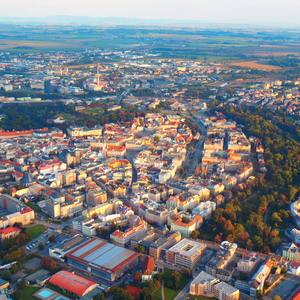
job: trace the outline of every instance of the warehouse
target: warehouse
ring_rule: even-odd
[[[91,273],[91,275],[109,282],[112,282],[121,277],[127,270],[134,268],[138,264],[139,258],[139,254],[130,250],[112,244],[100,239],[92,238],[71,250],[65,254],[65,258],[68,264],[78,269]]]

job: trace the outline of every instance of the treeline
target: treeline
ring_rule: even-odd
[[[103,125],[112,122],[126,122],[132,120],[134,117],[144,115],[144,113],[139,111],[133,107],[126,107],[116,111],[109,111],[105,110],[101,113],[95,116],[87,114],[76,112],[73,106],[64,104],[60,102],[54,102],[52,103],[23,104],[13,105],[5,105],[0,108],[0,115],[4,115],[0,120],[0,128],[7,130],[20,130],[33,129],[47,127],[52,127],[54,126],[63,129],[71,125],[93,127],[96,125]],[[63,116],[66,120],[65,124],[57,125],[49,122],[49,120],[56,118],[58,116]]]
[[[107,299],[109,298],[115,300],[131,300],[135,299],[142,300],[155,300],[161,298],[162,288],[166,288],[173,291],[176,295],[187,283],[191,278],[188,273],[184,272],[173,271],[169,269],[165,269],[164,271],[160,273],[155,275],[152,280],[142,282],[142,275],[139,271],[135,274],[134,279],[133,286],[138,287],[139,291],[139,295],[137,297],[133,298],[128,291],[127,286],[117,287],[112,287],[106,296],[102,295],[102,297],[98,296],[93,300]]]
[[[0,121],[0,128],[7,130],[22,130],[40,128],[49,126],[48,120],[55,117],[60,114],[75,114],[73,107],[64,105],[63,103],[57,102],[52,103],[20,104],[13,105],[9,104],[3,105],[0,109],[0,114],[3,114],[5,116]]]
[[[238,123],[244,125],[244,131],[249,136],[254,136],[260,138],[265,149],[265,154],[266,166],[268,171],[265,177],[259,177],[255,185],[250,187],[243,191],[233,191],[231,199],[222,207],[218,208],[213,215],[212,219],[201,228],[200,235],[204,238],[214,239],[218,242],[225,239],[237,242],[240,246],[248,249],[266,252],[275,251],[282,240],[281,239],[284,235],[284,231],[291,221],[289,205],[295,198],[299,191],[300,175],[300,145],[297,141],[300,137],[297,128],[286,118],[277,114],[273,116],[277,121],[273,123],[263,111],[246,108],[238,108],[231,106],[225,106],[221,111],[229,118],[234,120]]]

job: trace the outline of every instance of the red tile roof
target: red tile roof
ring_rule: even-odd
[[[16,233],[21,231],[22,230],[16,227],[6,227],[8,228],[0,229],[0,235],[6,235],[12,233]]]
[[[143,274],[144,275],[152,275],[153,271],[154,273],[155,267],[155,263],[154,258],[149,256],[148,258],[147,256],[146,266],[145,270]]]

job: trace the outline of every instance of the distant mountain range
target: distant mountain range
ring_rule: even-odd
[[[99,25],[104,26],[169,26],[205,27],[224,27],[225,24],[227,28],[228,27],[245,27],[249,28],[249,25],[245,24],[230,24],[216,23],[203,20],[182,20],[160,19],[146,19],[132,18],[110,17],[99,17],[77,16],[51,16],[38,18],[20,17],[0,17],[0,23],[13,24],[32,24],[61,25],[86,25],[95,26]],[[254,27],[252,24],[250,27]]]

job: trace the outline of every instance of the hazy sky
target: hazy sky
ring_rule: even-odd
[[[242,23],[280,25],[300,25],[300,0],[0,0],[0,17],[38,17],[58,15],[86,16],[101,17],[123,17],[153,19],[173,19],[196,20],[207,22],[230,23]]]

